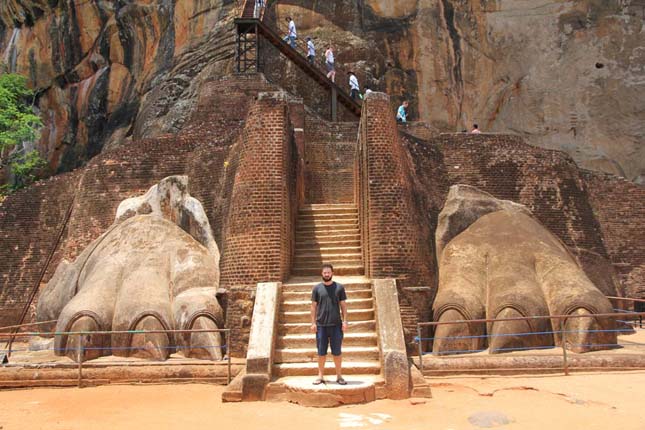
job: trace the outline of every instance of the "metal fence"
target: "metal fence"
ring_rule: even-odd
[[[75,345],[67,345],[63,348],[50,347],[46,348],[39,348],[34,351],[51,351],[55,353],[75,351],[78,373],[78,386],[81,387],[83,382],[83,368],[84,362],[93,360],[84,360],[84,352],[100,350],[108,351],[123,350],[134,351],[145,349],[137,346],[122,347],[104,346],[91,346],[86,344],[93,335],[131,335],[166,334],[169,339],[173,339],[174,335],[183,334],[208,333],[224,333],[226,342],[222,345],[181,345],[177,344],[159,347],[166,350],[177,351],[189,349],[222,349],[222,360],[209,360],[214,363],[219,364],[225,361],[227,366],[227,385],[232,379],[230,344],[230,329],[198,329],[176,330],[127,330],[81,331],[67,331],[41,332],[27,331],[15,333],[13,330],[55,323],[56,321],[43,322],[4,327],[0,327],[0,341],[5,340],[6,344],[4,349],[0,349],[0,356],[11,357],[12,353],[33,351],[29,348],[14,348],[14,338],[32,339],[37,337],[44,338],[52,338],[56,336],[67,336],[76,339]],[[9,333],[2,333],[9,330],[13,331]],[[5,363],[9,360],[5,358]],[[112,363],[117,365],[122,363]]]
[[[638,312],[617,308],[614,313],[597,314],[536,316],[493,319],[478,319],[417,323],[417,335],[414,339],[418,347],[418,354],[420,370],[424,372],[424,356],[444,357],[478,353],[488,351],[500,354],[518,351],[528,352],[549,349],[561,349],[562,363],[562,369],[565,375],[569,375],[569,353],[566,349],[575,347],[593,349],[595,353],[598,348],[607,349],[625,348],[618,339],[615,343],[595,343],[581,344],[571,343],[571,339],[580,334],[589,333],[595,335],[604,334],[613,334],[620,335],[633,334],[642,329],[642,322],[645,312]],[[497,337],[518,337],[542,335],[560,337],[560,347],[552,343],[548,345],[538,345],[498,348],[491,351],[489,347],[478,349],[469,349],[443,350],[437,353],[424,351],[423,344],[438,341],[452,341],[481,339],[485,340],[485,345],[489,345],[492,338]],[[534,321],[545,320],[550,324],[551,330],[492,334],[488,333],[438,337],[434,335],[429,337],[422,337],[424,329],[434,334],[438,326],[447,325],[458,325],[489,324],[503,322]],[[586,318],[612,320],[614,328],[606,329],[572,329],[566,327],[568,320]],[[629,347],[644,347],[645,343],[630,342]],[[626,301],[635,299],[618,298]]]

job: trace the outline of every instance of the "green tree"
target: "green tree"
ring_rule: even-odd
[[[35,172],[46,164],[36,150],[28,151],[23,150],[23,143],[32,142],[37,138],[38,129],[42,124],[41,120],[34,112],[32,104],[33,93],[27,86],[26,78],[21,75],[9,73],[0,72],[0,162],[2,166],[9,165],[14,175],[14,183],[4,187],[11,189],[16,189],[27,185],[35,180]]]

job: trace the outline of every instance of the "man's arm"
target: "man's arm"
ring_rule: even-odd
[[[344,332],[347,328],[348,326],[347,307],[346,302],[347,301],[344,300],[340,301],[340,305],[342,316],[342,328]]]
[[[311,325],[310,329],[313,333],[317,331],[316,322],[317,306],[317,302],[313,301],[311,303],[310,318],[311,316]]]

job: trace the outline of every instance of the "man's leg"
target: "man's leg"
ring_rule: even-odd
[[[329,344],[329,334],[326,327],[319,326],[316,333],[316,337],[318,358],[318,377],[313,383],[317,385],[324,381],[324,370],[326,359],[327,352]]]
[[[345,385],[345,382],[342,376],[342,342],[344,334],[340,325],[333,327],[333,331],[330,336],[331,346],[335,368],[337,382],[340,384]]]

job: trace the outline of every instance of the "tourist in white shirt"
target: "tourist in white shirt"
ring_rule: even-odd
[[[307,43],[307,58],[310,64],[314,65],[315,53],[315,46],[310,36],[309,38],[309,35],[306,39]]]
[[[325,52],[326,65],[328,73],[327,74],[327,78],[331,80],[333,82],[335,82],[335,61],[332,47],[330,45]]]
[[[295,49],[296,47],[296,43],[297,35],[296,26],[294,21],[290,16],[285,19],[288,23],[288,33],[287,35],[284,39],[284,41],[289,43],[292,48]]]
[[[350,93],[350,97],[355,100],[359,98],[360,88],[357,77],[354,73],[355,72],[350,71],[349,73],[348,71],[349,79]]]

